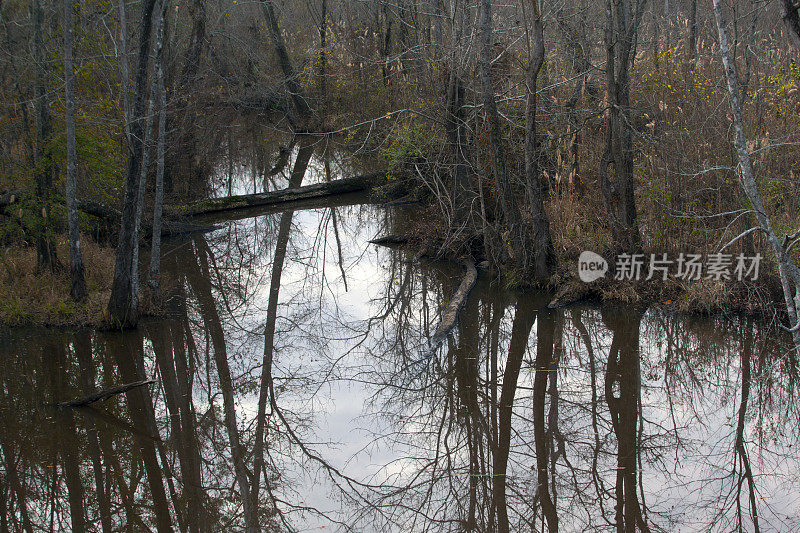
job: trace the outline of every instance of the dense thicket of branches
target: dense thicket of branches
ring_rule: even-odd
[[[407,192],[427,198],[435,224],[413,229],[429,240],[437,253],[487,260],[517,285],[544,283],[583,249],[711,252],[752,225],[748,195],[735,186],[728,115],[723,111],[727,83],[720,72],[719,41],[711,8],[695,1],[610,0],[606,3],[524,0],[501,4],[490,0],[306,1],[241,3],[164,1],[101,4],[88,0],[71,3],[75,38],[65,40],[67,5],[43,0],[30,3],[6,2],[0,6],[0,90],[3,96],[0,188],[22,193],[21,209],[3,211],[4,243],[36,245],[40,268],[59,268],[55,237],[65,226],[62,190],[70,200],[74,180],[78,199],[112,205],[121,211],[116,272],[110,315],[117,323],[133,325],[137,317],[139,220],[153,220],[162,202],[180,202],[213,194],[226,162],[231,175],[236,159],[273,132],[311,133],[333,146],[380,162]],[[783,234],[791,235],[798,208],[796,157],[790,157],[800,126],[800,79],[795,60],[799,9],[792,3],[732,0],[721,5],[732,20],[730,56],[737,69],[750,148],[766,194],[765,207]],[[761,234],[749,232],[728,250],[751,253],[767,244]],[[262,161],[254,171],[266,187],[269,163]],[[67,161],[75,143],[76,181]],[[158,72],[163,72],[164,98],[159,96]],[[155,33],[162,27],[164,36],[160,48]]]

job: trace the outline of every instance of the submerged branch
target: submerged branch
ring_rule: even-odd
[[[57,403],[57,407],[62,408],[72,408],[85,406],[96,402],[106,400],[116,395],[127,392],[133,389],[146,385],[156,383],[156,380],[145,380],[131,383],[103,390],[93,394],[80,398],[65,402],[61,402]]]
[[[435,351],[444,341],[451,330],[455,327],[460,311],[463,307],[469,294],[477,281],[477,269],[473,260],[468,259],[463,262],[466,271],[459,286],[442,315],[441,320],[429,342],[429,348],[431,352]]]

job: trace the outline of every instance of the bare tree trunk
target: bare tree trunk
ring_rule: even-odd
[[[51,206],[52,182],[52,166],[46,153],[46,145],[51,135],[51,119],[47,101],[45,55],[43,39],[44,27],[44,17],[42,0],[33,0],[32,7],[32,16],[34,24],[33,49],[36,66],[36,76],[34,88],[36,119],[36,150],[35,155],[36,167],[36,193],[37,199],[40,204],[40,210],[36,215],[40,218],[37,230],[37,269],[55,271],[59,266],[55,245],[52,233]]]
[[[166,18],[167,0],[162,0],[163,4],[158,39],[155,69],[155,75],[156,79],[153,87],[157,101],[159,117],[158,124],[157,155],[157,165],[153,209],[152,243],[149,270],[149,284],[156,298],[160,298],[161,291],[160,284],[161,227],[163,206],[164,187],[166,127],[166,97],[163,67],[163,36],[166,24]]]
[[[126,0],[119,0],[120,33],[119,56],[122,91],[123,121],[124,132],[129,149],[131,148],[130,129],[131,112],[130,105],[130,69],[128,49],[127,17]]]
[[[67,172],[65,192],[69,233],[70,261],[71,295],[74,300],[79,301],[84,299],[87,295],[82,258],[76,194],[77,183],[77,164],[75,118],[74,74],[73,67],[73,0],[64,0],[64,51],[65,107],[67,163]]]
[[[456,231],[461,231],[470,221],[471,208],[470,201],[473,191],[470,183],[467,132],[465,126],[466,121],[464,108],[465,102],[465,91],[460,53],[462,49],[460,44],[464,28],[464,16],[458,5],[454,4],[451,30],[453,43],[450,59],[447,93],[447,111],[445,127],[453,159],[453,213]],[[436,19],[443,18],[441,14]],[[434,0],[438,5],[439,0]]]
[[[489,127],[491,158],[496,189],[499,191],[504,221],[509,234],[508,248],[503,252],[513,261],[524,262],[525,237],[521,220],[519,209],[507,171],[504,151],[502,145],[502,135],[500,121],[495,99],[491,73],[492,44],[491,0],[481,0],[480,5],[479,33],[481,41],[479,61],[479,68],[484,109]]]
[[[692,60],[696,60],[697,55],[698,21],[697,22],[698,10],[698,0],[691,0],[689,11],[689,34],[687,43],[689,56]]]
[[[536,143],[537,83],[538,75],[544,60],[544,45],[542,21],[538,0],[532,0],[534,21],[532,25],[533,45],[526,70],[526,94],[527,98],[526,109],[525,164],[526,178],[525,183],[528,202],[531,214],[533,239],[532,268],[526,268],[530,258],[525,258],[526,265],[525,272],[531,271],[537,281],[543,282],[551,275],[555,262],[554,251],[550,233],[550,223],[544,208],[543,189],[538,161],[539,155]]]
[[[788,253],[789,248],[796,243],[799,235],[785,236],[782,244],[774,230],[769,216],[764,207],[756,181],[753,166],[748,152],[742,110],[739,98],[738,80],[728,43],[726,23],[720,0],[712,0],[719,34],[720,52],[726,77],[735,133],[734,142],[739,161],[739,171],[740,183],[754,210],[758,224],[765,234],[778,264],[790,326],[797,351],[800,355],[800,322],[798,318],[798,307],[800,307],[800,271]]]
[[[600,181],[604,200],[616,248],[632,250],[639,248],[640,241],[634,193],[635,185],[631,122],[630,117],[630,84],[629,75],[637,32],[646,0],[608,0],[606,4],[606,19],[605,42],[607,57],[606,71],[607,83],[607,117],[605,149],[601,162]],[[632,12],[632,1],[636,2],[636,10]]]
[[[306,99],[302,88],[298,82],[296,73],[288,53],[286,47],[274,9],[274,2],[271,0],[264,0],[262,4],[266,21],[275,52],[278,57],[278,61],[284,76],[284,80],[297,112],[300,123],[305,127],[305,122],[311,117],[311,109]]]
[[[130,146],[126,176],[124,200],[112,291],[108,306],[109,315],[114,324],[121,327],[134,327],[138,321],[138,216],[140,212],[139,197],[140,178],[143,149],[144,120],[147,74],[148,69],[153,12],[156,0],[143,0],[140,27],[137,73],[135,78],[134,101],[130,126]]]
[[[797,51],[800,51],[800,14],[798,14],[798,6],[796,6],[794,0],[780,0],[781,16],[788,34],[790,43],[794,46]]]
[[[138,236],[140,231],[143,206],[149,167],[149,161],[154,115],[154,111],[159,90],[159,73],[161,66],[164,30],[167,0],[160,0],[158,16],[156,20],[156,30],[155,59],[149,99],[145,121],[143,147],[139,181],[137,205],[134,227],[134,234]],[[139,281],[138,276],[139,248],[138,243],[134,248],[134,261],[136,274],[132,277],[134,286],[133,291],[138,294]]]
[[[323,107],[326,100],[327,91],[326,74],[326,63],[327,59],[326,55],[327,33],[327,19],[328,15],[327,0],[322,0],[321,7],[321,17],[319,31],[320,44],[319,63],[319,89],[320,97]]]
[[[391,51],[392,27],[392,19],[389,12],[387,3],[383,2],[381,5],[381,12],[385,26],[385,30],[380,44],[381,64],[381,69],[384,86],[389,87],[389,56]]]

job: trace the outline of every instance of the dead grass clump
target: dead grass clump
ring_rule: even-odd
[[[684,290],[679,297],[676,303],[679,310],[685,312],[697,312],[709,314],[727,310],[730,306],[733,296],[730,284],[723,281],[707,280],[704,279],[685,284]]]
[[[0,254],[0,324],[11,325],[65,326],[76,325],[98,325],[101,321],[110,293],[114,267],[114,250],[96,245],[94,241],[83,236],[82,247],[88,295],[85,301],[76,304],[70,297],[70,282],[67,267],[55,273],[47,271],[37,272],[35,248],[27,247],[6,247]],[[58,256],[64,261],[69,257],[66,241],[57,244]]]

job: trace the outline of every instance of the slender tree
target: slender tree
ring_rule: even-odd
[[[70,259],[71,297],[77,301],[84,299],[87,294],[82,257],[76,195],[77,181],[77,164],[75,118],[74,74],[73,65],[73,0],[64,0],[64,49],[66,136],[67,160],[66,199],[69,233]]]
[[[600,166],[600,184],[615,244],[621,249],[632,250],[641,246],[634,193],[635,186],[632,133],[630,107],[630,74],[639,24],[647,0],[606,0],[606,25],[605,34],[607,97],[605,149]]]
[[[167,104],[162,59],[160,53],[157,58],[156,78],[157,76],[156,90],[159,114],[157,148],[157,166],[155,186],[155,195],[153,209],[152,243],[149,272],[149,283],[156,297],[160,297],[160,265],[161,243],[162,212],[164,193],[164,183],[166,140],[166,110]],[[165,18],[163,24],[167,23]]]
[[[306,122],[311,116],[312,112],[300,83],[286,47],[272,0],[263,0],[262,5],[263,11],[274,50],[277,56],[279,64],[284,76],[284,81],[289,92],[297,114],[297,118],[302,130],[307,126]]]
[[[125,193],[112,290],[107,310],[113,323],[121,327],[134,327],[138,321],[138,226],[137,219],[140,212],[139,199],[140,175],[143,151],[144,123],[147,74],[149,64],[152,23],[155,0],[143,0],[139,28],[138,59],[129,129],[130,129],[128,161],[125,182]]]
[[[52,232],[51,201],[52,185],[52,167],[47,148],[51,133],[52,122],[49,110],[48,95],[46,88],[46,80],[47,70],[45,65],[44,32],[44,13],[42,0],[32,0],[32,16],[34,25],[33,46],[34,61],[36,66],[34,89],[36,124],[36,141],[35,162],[36,196],[41,206],[39,225],[37,229],[37,269],[57,270],[59,264]]]
[[[531,0],[533,11],[533,19],[530,30],[532,37],[532,44],[526,69],[526,105],[525,170],[526,176],[525,183],[527,196],[531,217],[533,239],[532,262],[532,268],[525,268],[525,272],[531,270],[538,281],[545,281],[552,272],[555,264],[554,251],[550,233],[550,225],[544,206],[544,196],[538,160],[539,156],[536,139],[537,79],[544,60],[544,47],[543,28],[539,0]],[[530,260],[526,256],[526,262]]]
[[[800,308],[800,270],[789,254],[791,247],[795,245],[800,237],[800,231],[785,236],[782,242],[773,227],[770,217],[766,211],[759,191],[751,158],[748,150],[742,108],[740,102],[740,92],[738,79],[728,42],[727,27],[720,0],[712,0],[719,36],[720,52],[725,74],[734,128],[734,146],[738,155],[740,184],[753,208],[759,229],[764,232],[777,262],[792,333],[798,354],[800,354],[800,322],[797,309]]]
[[[504,222],[509,232],[509,240],[507,248],[504,252],[513,260],[523,259],[525,238],[519,208],[515,198],[513,187],[507,170],[506,159],[502,143],[502,136],[501,125],[494,92],[492,77],[492,67],[493,41],[491,0],[481,0],[479,5],[480,13],[479,24],[480,46],[480,52],[478,61],[481,91],[486,118],[489,128],[491,162],[495,185],[499,193]]]

